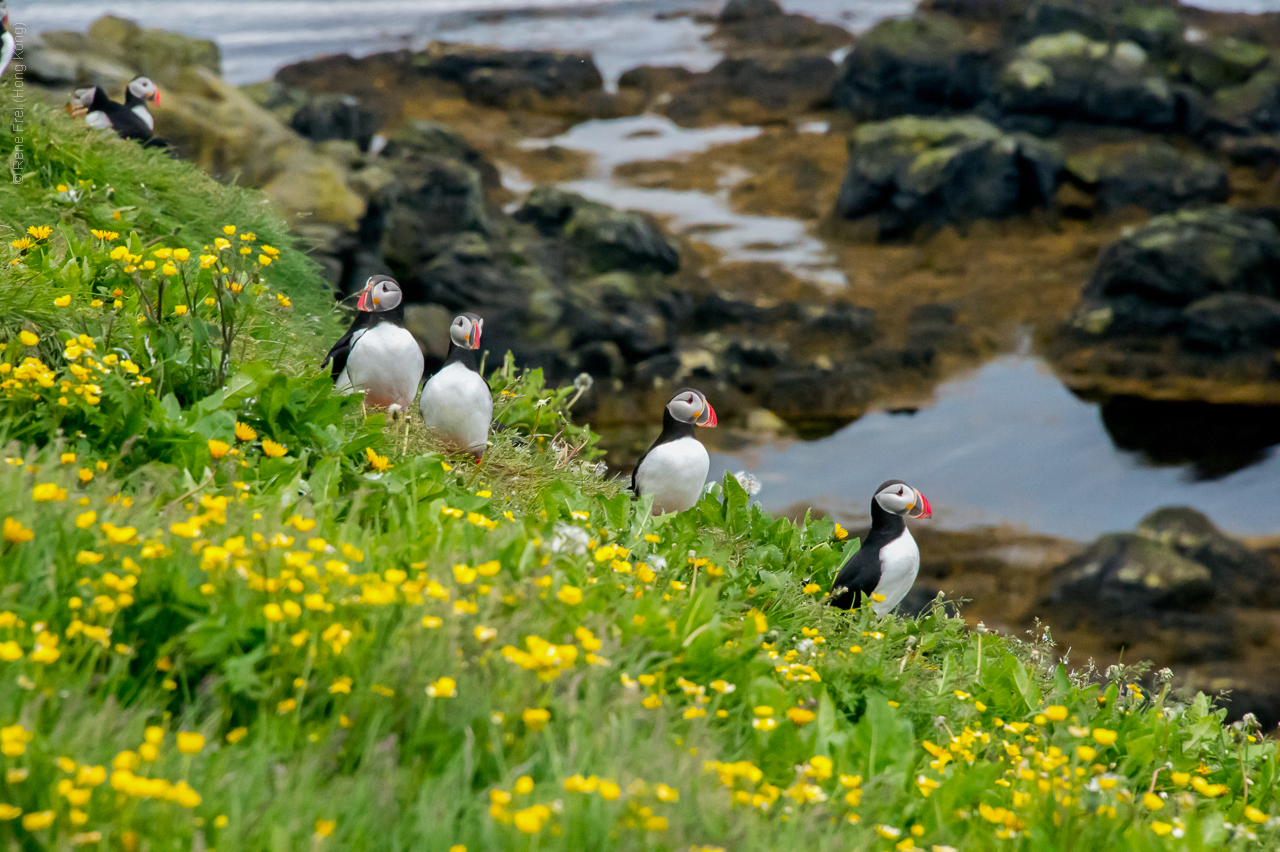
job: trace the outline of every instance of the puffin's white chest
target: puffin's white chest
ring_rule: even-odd
[[[407,412],[412,403],[424,369],[423,355],[411,333],[394,323],[383,322],[356,334],[343,372],[336,383],[336,388],[340,391],[351,389],[365,391],[368,404],[382,406],[398,405]]]
[[[704,446],[693,437],[683,437],[654,447],[646,456],[636,472],[636,488],[640,496],[653,496],[653,514],[683,511],[693,506],[702,495],[710,465],[709,456]]]
[[[86,114],[85,119],[86,123],[92,128],[100,130],[112,130],[112,124],[110,119],[105,112],[95,110]]]
[[[145,105],[140,104],[132,107],[132,110],[138,117],[150,130],[154,131],[154,118]]]
[[[920,560],[918,547],[908,529],[904,529],[902,534],[882,547],[880,551],[881,577],[874,592],[886,596],[884,601],[874,603],[873,608],[876,614],[881,616],[889,612],[897,606],[910,590],[918,573]]]
[[[14,36],[6,30],[0,38],[0,75],[2,75],[7,68],[15,53],[16,47],[16,42]]]
[[[493,407],[492,394],[485,380],[474,370],[456,362],[448,365],[428,380],[421,395],[420,408],[426,425],[440,433],[444,439],[459,449],[479,455],[483,453],[492,419]]]

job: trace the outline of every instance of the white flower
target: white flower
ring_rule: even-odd
[[[560,522],[553,528],[553,534],[548,546],[552,552],[565,552],[580,555],[586,552],[590,539],[589,533],[582,528]]]
[[[745,471],[740,471],[733,474],[739,484],[750,497],[756,496],[761,490],[762,486],[759,480],[749,472]]]

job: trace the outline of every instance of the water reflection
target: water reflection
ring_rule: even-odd
[[[712,477],[746,468],[764,483],[759,499],[767,510],[780,511],[801,504],[850,515],[865,515],[872,490],[879,482],[896,477],[915,483],[933,502],[935,523],[953,528],[1008,522],[1051,534],[1086,540],[1104,532],[1132,528],[1146,513],[1165,505],[1190,505],[1209,515],[1222,529],[1239,534],[1274,534],[1280,530],[1280,453],[1273,451],[1280,438],[1272,413],[1255,420],[1237,407],[1217,422],[1191,407],[1185,417],[1176,405],[1154,407],[1119,400],[1105,408],[1072,395],[1038,359],[1013,355],[990,362],[966,377],[939,385],[934,403],[913,414],[872,413],[819,441],[770,443],[734,453],[712,453]]]

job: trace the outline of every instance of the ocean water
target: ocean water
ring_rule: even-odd
[[[284,64],[329,53],[365,54],[404,47],[418,48],[433,39],[498,46],[591,51],[607,80],[615,80],[624,70],[642,64],[683,64],[694,70],[706,70],[721,58],[703,39],[711,30],[679,12],[715,13],[723,0],[219,0],[45,0],[28,4],[15,0],[10,5],[12,19],[35,31],[68,29],[81,30],[106,13],[131,18],[149,26],[216,40],[224,53],[224,77],[237,84],[265,79]],[[886,17],[909,14],[914,0],[783,0],[784,7],[858,31]]]

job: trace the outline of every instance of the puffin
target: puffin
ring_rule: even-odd
[[[357,313],[349,329],[330,349],[323,363],[329,363],[336,392],[365,392],[365,403],[385,407],[393,417],[404,415],[407,444],[408,415],[424,370],[423,354],[414,336],[405,328],[403,293],[398,283],[387,275],[374,275],[368,279],[357,300]]]
[[[844,610],[858,607],[865,596],[873,599],[873,611],[880,617],[895,609],[910,589],[919,571],[920,557],[918,547],[907,527],[905,518],[928,519],[932,513],[929,501],[916,489],[902,481],[894,479],[881,484],[872,498],[872,526],[863,544],[840,568],[830,593],[829,604]]]
[[[492,421],[493,401],[491,390],[479,370],[479,350],[484,321],[480,316],[469,312],[458,315],[449,327],[450,345],[443,367],[424,384],[420,402],[420,410],[426,425],[435,431],[452,449],[474,455],[477,463],[483,458]]]
[[[695,427],[716,427],[717,418],[714,410],[702,392],[688,387],[676,392],[664,409],[662,432],[637,463],[632,476],[632,490],[637,497],[653,496],[652,510],[655,515],[670,512],[681,512],[692,507],[702,495],[710,464],[709,456],[704,446],[694,437]]]
[[[15,55],[16,47],[15,37],[10,31],[10,21],[6,2],[0,2],[0,40],[0,76],[2,76]]]
[[[122,104],[112,101],[100,87],[93,86],[75,91],[72,104],[73,114],[76,106],[87,109],[87,113],[84,117],[87,124],[95,129],[113,131],[123,138],[144,142],[152,138],[152,131],[144,121],[131,109]]]
[[[124,105],[132,111],[147,127],[150,131],[154,132],[155,126],[154,118],[148,110],[148,104],[158,105],[160,101],[160,93],[158,88],[149,77],[139,77],[131,81],[126,89]]]

